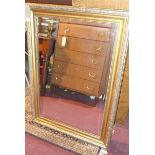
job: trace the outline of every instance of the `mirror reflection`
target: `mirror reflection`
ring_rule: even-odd
[[[107,27],[97,27],[89,25],[82,25],[74,23],[65,23],[61,22],[55,18],[49,17],[38,17],[38,35],[39,63],[40,89],[40,115],[51,120],[54,120],[85,131],[96,135],[100,135],[102,126],[104,105],[106,91],[110,59],[110,46],[111,36],[110,38],[111,29]]]

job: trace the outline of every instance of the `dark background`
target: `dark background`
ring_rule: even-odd
[[[72,5],[72,0],[25,0],[26,3],[38,3],[49,4],[53,4],[66,5]]]

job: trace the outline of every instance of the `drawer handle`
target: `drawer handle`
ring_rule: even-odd
[[[92,87],[87,86],[86,88],[89,90],[93,91],[95,89]]]
[[[60,77],[59,79],[56,75],[55,79],[56,81],[60,81],[64,79],[64,77]]]
[[[94,73],[90,73],[89,71],[89,76],[90,78],[94,78],[95,79],[97,75]]]
[[[57,64],[59,65],[57,65],[59,69],[63,68],[60,66],[62,65]]]
[[[96,62],[93,58],[91,61],[91,62],[96,65],[100,63],[96,60]]]
[[[68,27],[64,29],[64,35],[65,35],[70,31],[70,27],[69,29]]]
[[[58,82],[60,82],[61,79],[57,77],[55,77],[55,80]]]
[[[63,66],[58,64],[57,66],[59,70],[61,70],[65,68]]]
[[[100,52],[101,50],[100,46],[99,48],[96,49],[96,52]]]

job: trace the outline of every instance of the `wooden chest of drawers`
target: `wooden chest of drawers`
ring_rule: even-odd
[[[57,37],[54,58],[54,62],[52,70],[52,74],[51,83],[52,84],[82,93],[87,95],[99,97],[106,93],[107,79],[109,65],[110,55],[111,33],[111,29],[103,27],[97,27],[82,25],[62,23],[59,23],[58,35]],[[61,47],[62,38],[65,34],[66,39],[67,38],[65,47]]]

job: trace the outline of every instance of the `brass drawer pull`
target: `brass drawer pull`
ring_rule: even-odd
[[[100,47],[96,49],[96,52],[101,52],[101,48]]]
[[[100,47],[96,49],[95,52],[96,53],[98,54],[102,52],[102,48]]]
[[[65,78],[63,77],[57,77],[56,75],[55,80],[59,82],[63,80]]]
[[[59,80],[59,78],[57,77],[54,78],[57,80]]]
[[[55,77],[55,79],[58,83],[59,82],[63,79],[61,79],[57,77]]]
[[[96,65],[100,64],[99,63],[96,59],[96,62],[93,58],[91,61],[91,63],[92,63]]]
[[[66,35],[70,30],[70,28],[68,27],[64,29],[64,35]]]
[[[89,77],[95,79],[97,75],[94,73],[90,73],[89,71]]]
[[[57,66],[59,70],[65,69],[64,68],[62,65],[58,64]]]
[[[89,90],[93,91],[95,89],[92,87],[87,86],[86,88]]]

